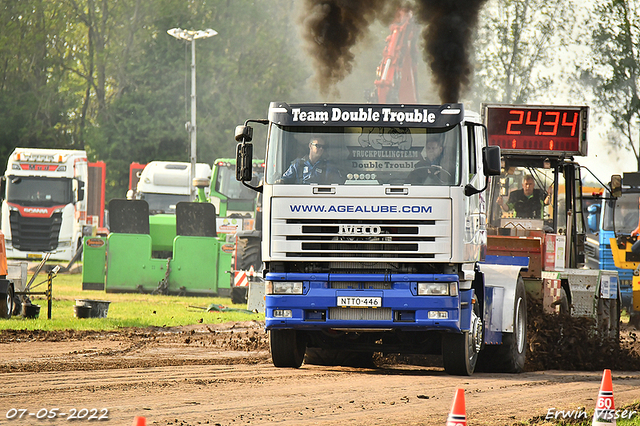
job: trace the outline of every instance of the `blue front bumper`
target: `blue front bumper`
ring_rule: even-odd
[[[284,281],[303,282],[303,291],[301,295],[266,295],[266,329],[299,329],[304,330],[343,329],[352,330],[397,329],[417,331],[435,330],[457,332],[469,329],[473,291],[462,291],[453,296],[417,296],[418,282],[453,282],[458,289],[458,274],[330,274],[266,273],[266,281]],[[338,297],[381,298],[381,305],[377,307],[358,308],[338,306]],[[429,311],[447,312],[447,318],[429,318]],[[280,315],[274,317],[274,311]]]

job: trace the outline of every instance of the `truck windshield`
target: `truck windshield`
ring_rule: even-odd
[[[616,200],[610,200],[606,201],[606,207],[604,210],[603,230],[614,231],[618,234],[624,234],[628,235],[639,226],[639,202],[640,192],[624,192],[621,197]],[[615,221],[615,230],[614,227],[614,219]],[[615,213],[613,209],[615,205]]]
[[[458,185],[460,181],[460,163],[461,139],[459,126],[447,129],[372,127],[287,127],[271,124],[267,156],[266,181],[271,184],[321,184],[418,185],[441,186]]]
[[[25,205],[49,206],[62,205],[66,205],[73,202],[72,180],[68,178],[23,177],[13,176],[9,176],[7,180],[7,201]]]
[[[255,191],[248,188],[240,182],[236,180],[236,175],[235,166],[231,166],[227,167],[219,167],[215,187],[216,191],[230,199],[251,200],[255,199],[256,195]],[[254,180],[259,181],[261,180],[263,175],[262,168],[254,164],[253,170],[254,172]]]
[[[156,214],[176,214],[176,203],[183,201],[187,202],[191,200],[189,195],[166,194],[158,193],[137,193],[137,199],[146,200],[149,206],[149,214],[153,215]]]

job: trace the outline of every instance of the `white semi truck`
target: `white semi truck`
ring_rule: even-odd
[[[71,260],[81,246],[83,233],[90,234],[93,221],[87,215],[87,207],[85,186],[88,181],[88,167],[86,151],[81,150],[16,148],[9,158],[4,176],[6,189],[2,207],[2,232],[5,234],[7,257],[19,259],[41,259],[44,253],[51,253],[50,260]]]
[[[481,264],[486,246],[486,190],[489,176],[500,174],[500,148],[486,146],[486,133],[479,114],[465,113],[462,104],[430,105],[270,104],[269,120],[254,120],[269,125],[263,201],[263,240],[262,251],[266,283],[266,322],[274,365],[284,367],[300,367],[305,356],[323,362],[330,358],[339,362],[368,361],[374,352],[442,354],[445,370],[453,374],[471,375],[485,343],[484,331],[489,324],[498,326],[500,341],[517,349],[509,354],[514,369],[522,368],[524,357],[522,328],[514,320],[526,323],[526,312],[522,312],[525,297],[519,266]],[[296,159],[309,154],[311,139],[322,139],[327,166],[340,170],[317,183],[283,183],[282,176]],[[237,127],[239,180],[250,181],[251,128],[246,125]],[[433,142],[443,149],[438,165],[425,162],[427,146]],[[499,293],[500,317],[492,316],[486,300]]]
[[[252,122],[269,125],[264,185],[253,188],[263,193],[263,228],[262,257],[266,284],[265,315],[274,366],[299,368],[302,363],[370,365],[373,353],[441,354],[446,373],[472,375],[477,365],[488,371],[523,372],[527,347],[527,292],[552,307],[562,303],[562,288],[577,308],[572,314],[595,317],[604,335],[616,337],[617,276],[596,271],[587,278],[578,267],[558,272],[560,261],[546,267],[547,281],[531,258],[506,251],[487,256],[489,232],[501,235],[515,230],[487,223],[495,196],[488,191],[490,176],[500,176],[503,162],[500,146],[488,143],[487,128],[479,114],[465,111],[462,105],[291,104],[272,102],[267,120],[248,120],[236,129],[237,151],[237,178],[251,188]],[[574,245],[577,228],[567,229],[567,216],[575,220],[578,209],[555,191],[553,214],[548,228],[526,236],[541,247],[545,231],[568,236],[565,248],[573,253],[564,266],[573,268],[580,258]],[[586,146],[586,117],[573,119],[573,138]],[[557,163],[532,150],[526,139],[522,154],[538,159],[541,167],[555,167]],[[546,121],[563,116],[562,131],[571,126],[561,113],[553,113],[533,131],[549,131]],[[504,125],[512,132],[519,131],[517,118],[508,118]],[[554,295],[542,288],[549,283],[559,284]],[[556,177],[564,171],[564,161],[554,169]],[[429,150],[441,151],[432,161]],[[511,156],[506,163],[521,165]],[[322,160],[315,158],[322,147]],[[558,209],[560,201],[569,207]]]

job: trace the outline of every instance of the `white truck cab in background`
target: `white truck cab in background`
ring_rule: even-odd
[[[146,165],[140,176],[135,197],[138,199],[146,200],[149,205],[150,214],[175,214],[175,207],[178,202],[183,201],[190,201],[190,192],[191,182],[189,182],[191,164],[186,162],[152,161]],[[212,170],[210,165],[203,163],[197,163],[195,177],[211,179]],[[206,194],[208,197],[208,188],[206,188]]]
[[[87,224],[87,207],[85,188],[88,178],[88,165],[86,152],[82,150],[16,148],[9,158],[5,174],[5,196],[2,202],[2,231],[5,235],[6,241],[7,257],[19,259],[41,259],[45,252],[51,253],[50,260],[71,260],[81,245],[84,228]]]

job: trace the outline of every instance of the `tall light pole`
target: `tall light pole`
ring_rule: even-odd
[[[193,185],[193,181],[196,175],[196,151],[197,147],[196,136],[197,132],[196,121],[196,73],[195,50],[195,40],[212,37],[218,34],[215,30],[211,29],[201,30],[187,30],[176,28],[172,28],[166,32],[173,37],[191,42],[192,63],[191,64],[191,121],[186,123],[186,128],[190,135],[191,146],[190,151],[190,161],[191,165],[190,176],[190,199],[195,202],[196,196],[196,189]]]

